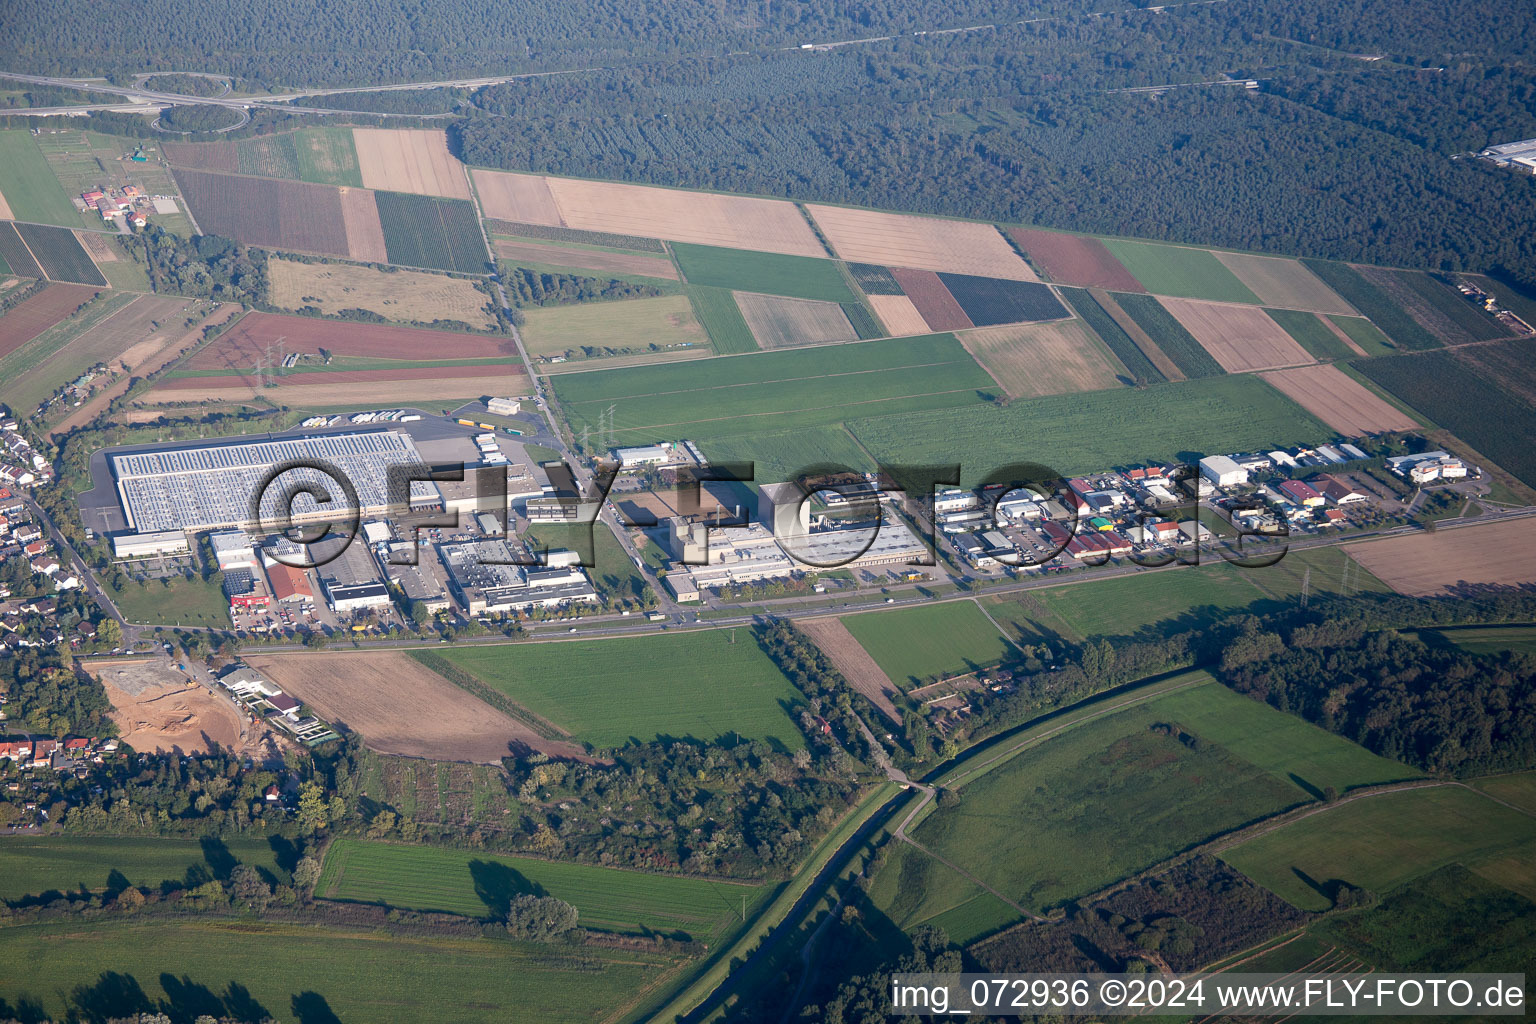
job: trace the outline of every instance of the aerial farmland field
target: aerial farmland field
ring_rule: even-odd
[[[348,1018],[405,1024],[429,1018],[444,1024],[480,1024],[487,1006],[516,1006],[531,1018],[559,1024],[617,1021],[673,978],[681,959],[659,953],[582,948],[579,955],[554,953],[548,945],[493,942],[471,938],[393,936],[381,943],[378,930],[223,920],[117,921],[47,924],[5,929],[0,936],[0,990],[61,1019],[75,998],[94,1005],[95,990],[107,973],[105,997],[116,1013],[126,1006],[154,1006],[174,993],[179,998],[197,997],[199,1007],[220,1006],[219,1012],[272,1017],[295,1024]],[[274,973],[261,965],[280,947],[285,969]],[[48,984],[42,986],[31,963],[48,962]],[[141,996],[128,1002],[114,980]]]
[[[11,224],[50,280],[87,285],[106,286],[107,282],[73,232],[66,228],[24,223]]]
[[[847,283],[837,262],[831,260],[673,242],[671,248],[686,279],[692,284],[728,288],[737,291],[762,293],[839,303],[855,301],[857,297]]]
[[[693,303],[696,315],[706,329],[715,351],[720,354],[741,354],[759,351],[758,344],[737,303],[734,293],[727,289],[698,286],[689,286],[687,292]]]
[[[1082,287],[1096,287],[1116,291],[1140,292],[1145,290],[1140,283],[1109,251],[1099,239],[1044,230],[1023,229],[1009,229],[1009,235],[1051,281]]]
[[[1087,289],[1062,289],[1061,293],[1088,329],[1101,339],[1134,378],[1146,383],[1160,383],[1168,379],[1124,328]],[[1159,356],[1166,361],[1167,357],[1159,352]]]
[[[659,437],[677,436],[703,440],[725,435],[752,434],[762,429],[836,423],[852,415],[952,407],[976,403],[992,382],[953,336],[934,335],[918,338],[868,342],[761,353],[732,359],[691,362],[683,365],[562,375],[555,386],[574,428],[593,427],[611,404],[617,407],[612,426],[619,443],[648,443]]]
[[[583,927],[612,932],[682,934],[693,940],[714,943],[740,926],[743,896],[749,913],[766,893],[766,886],[648,873],[492,853],[341,839],[328,847],[317,892],[323,898],[379,904],[397,908],[449,912],[475,917],[496,916],[512,896],[530,892],[561,898],[576,907]]]
[[[959,336],[966,347],[1012,398],[1022,398],[1114,387],[1120,384],[1120,368],[1081,320],[1075,320],[1054,323],[1010,325],[963,332]]]
[[[1348,336],[1343,334],[1322,315],[1299,310],[1277,309],[1267,309],[1263,311],[1312,356],[1320,360],[1347,359],[1364,353]]]
[[[599,249],[594,247],[552,242],[538,242],[519,239],[494,238],[492,244],[497,257],[521,266],[556,267],[568,272],[598,271],[607,274],[677,280],[678,274],[676,267],[662,255]]]
[[[845,628],[871,656],[891,680],[904,689],[945,677],[963,674],[1001,662],[1015,652],[1012,645],[974,602],[963,600],[916,608],[877,611],[840,617]]]
[[[930,329],[922,315],[910,298],[903,294],[894,295],[868,293],[866,301],[884,325],[887,334],[894,337],[908,336],[925,333]]]
[[[747,292],[735,292],[735,301],[762,350],[857,340],[858,334],[839,303]]]
[[[468,280],[405,270],[388,270],[345,264],[311,264],[274,257],[267,262],[272,304],[292,311],[311,305],[332,316],[346,309],[366,309],[390,320],[409,322],[457,321],[476,328],[495,328],[497,321],[487,308],[493,300]]]
[[[940,272],[939,278],[973,324],[978,327],[1061,319],[1069,315],[1048,286],[1039,283],[1013,281]]]
[[[24,277],[41,279],[45,277],[41,267],[22,241],[15,224],[8,221],[0,221],[0,258],[7,266],[6,272],[20,275]]]
[[[352,130],[357,162],[361,175],[360,185],[374,190],[467,200],[471,198],[468,179],[463,166],[449,151],[445,133],[439,130],[412,130],[357,127]]]
[[[1313,357],[1260,308],[1186,299],[1160,298],[1159,302],[1227,372],[1247,372],[1314,363]]]
[[[1476,341],[1484,341],[1509,336],[1509,330],[1459,293],[1422,272],[1373,267],[1356,267],[1357,271],[1381,290],[1417,323],[1445,345],[1461,345]]]
[[[621,747],[632,738],[647,740],[659,735],[708,739],[735,733],[747,738],[770,738],[792,748],[804,743],[787,710],[800,701],[799,694],[760,648],[751,630],[719,630],[698,633],[442,650],[441,656],[541,717],[569,731],[572,738],[600,748]],[[623,699],[613,699],[617,684]]]
[[[1266,305],[1313,312],[1348,314],[1354,312],[1353,308],[1329,288],[1297,260],[1230,252],[1214,252],[1216,259],[1228,269]]]
[[[1016,253],[994,225],[854,208],[814,205],[806,207],[841,258],[862,263],[1025,281],[1038,281],[1037,275]]]
[[[1262,373],[1264,379],[1345,436],[1352,437],[1402,430],[1413,430],[1419,426],[1417,421],[1333,365],[1321,364]]]
[[[1209,250],[1182,246],[1108,238],[1104,243],[1110,251],[1149,292],[1158,295],[1258,304],[1261,300]]]
[[[936,272],[897,268],[892,270],[892,274],[930,330],[961,330],[975,326]]]
[[[1523,586],[1536,582],[1536,524],[1528,519],[1511,519],[1467,528],[1369,541],[1348,546],[1349,554],[1400,593],[1423,596],[1453,592],[1464,584],[1481,585]]]
[[[126,878],[126,884],[155,888],[165,881],[184,883],[200,871],[211,877],[228,872],[235,862],[258,866],[284,879],[293,863],[283,851],[287,841],[281,838],[191,839],[128,836],[112,837],[91,837],[7,836],[5,873],[0,879],[0,899],[17,900],[29,895],[85,889],[98,892],[112,887],[114,873]]]
[[[268,359],[269,347],[285,355],[294,352],[317,355],[322,348],[337,356],[351,356],[395,360],[419,360],[428,355],[436,360],[472,360],[505,357],[514,363],[518,355],[514,341],[504,336],[478,335],[373,324],[331,321],[254,312],[241,320],[240,325],[197,353],[187,366],[193,370],[249,370]]]
[[[1161,354],[1173,361],[1185,378],[1192,379],[1222,375],[1226,371],[1222,365],[1156,297],[1148,295],[1123,294],[1114,296],[1114,301],[1148,336]],[[1271,321],[1267,329],[1282,335]]]
[[[1281,445],[1325,442],[1334,432],[1273,388],[1249,374],[1134,389],[1114,389],[1014,401],[1004,407],[972,404],[966,407],[849,420],[848,429],[875,457],[889,464],[941,464],[961,454],[964,485],[978,481],[995,468],[1022,461],[1040,462],[1067,476],[1120,465],[1139,465],[1153,460],[1177,461],[1184,455],[1271,448]]]
[[[1302,263],[1390,338],[1394,345],[1404,350],[1425,350],[1441,347],[1441,342],[1421,325],[1390,296],[1364,276],[1359,269],[1346,263],[1303,258]]]
[[[67,196],[31,133],[25,129],[0,130],[0,190],[5,208],[3,219],[75,227],[81,225],[81,217]]]
[[[684,294],[620,301],[534,308],[524,311],[523,339],[530,358],[568,357],[572,363],[540,367],[544,370],[580,369],[583,358],[601,358],[610,347],[622,354],[628,349],[641,356],[653,355],[660,360],[670,354],[692,351],[708,353],[710,341]]]
[[[4,359],[50,327],[67,317],[96,294],[96,290],[77,285],[55,284],[46,286],[11,309],[0,320],[0,360]]]
[[[220,234],[251,245],[345,257],[350,253],[339,190],[333,187],[184,169],[178,169],[174,174],[199,226],[206,232]]]
[[[410,266],[471,273],[484,273],[489,259],[473,205],[465,200],[437,198],[393,192],[375,192],[374,196],[382,225],[390,262]]]
[[[1453,861],[1475,866],[1477,862],[1536,841],[1536,820],[1471,790],[1455,786],[1440,786],[1374,796],[1331,808],[1251,840],[1222,854],[1223,859],[1298,907],[1311,910],[1327,909],[1332,901],[1303,880],[1310,877],[1320,883],[1342,880],[1380,894]]]

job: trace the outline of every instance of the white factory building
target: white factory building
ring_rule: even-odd
[[[1249,471],[1228,456],[1218,455],[1200,459],[1199,466],[1202,477],[1217,487],[1225,487],[1246,484],[1249,479]]]

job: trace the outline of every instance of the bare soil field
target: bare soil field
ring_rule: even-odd
[[[317,711],[325,720],[360,734],[369,748],[387,754],[494,764],[514,749],[537,750],[560,758],[585,753],[578,745],[544,738],[527,725],[486,704],[419,663],[403,652],[361,652],[253,656],[246,659],[252,666]]]
[[[828,616],[824,618],[800,619],[795,622],[796,627],[806,634],[846,678],[854,689],[864,695],[893,722],[900,722],[901,718],[893,702],[893,696],[901,692],[837,617]]]
[[[480,377],[499,368],[480,364],[466,365],[449,364],[438,366],[403,366],[396,368],[380,368],[301,373],[277,378],[280,387],[314,387],[340,383],[378,382]],[[256,378],[252,377],[219,376],[211,377],[179,377],[165,381],[160,387],[167,390],[194,390],[222,382],[227,385],[237,381],[254,383]]]
[[[1026,229],[1012,229],[1007,232],[1029,258],[1051,281],[1075,286],[1094,287],[1130,292],[1142,292],[1146,290],[1126,268],[1096,239],[1047,231]]]
[[[1315,359],[1258,307],[1161,296],[1157,299],[1228,372],[1247,372],[1291,366],[1314,364]]]
[[[475,169],[471,173],[483,216],[492,219],[554,227],[566,227],[546,177],[535,175]]]
[[[498,323],[486,307],[490,300],[468,280],[407,270],[386,271],[371,267],[334,264],[306,264],[273,256],[268,262],[271,303],[291,310],[311,305],[330,315],[352,308],[366,309],[391,320],[430,323],[437,320],[451,320],[486,329]]]
[[[96,294],[97,288],[64,284],[51,284],[15,306],[0,318],[0,358],[4,358],[71,314]]]
[[[119,363],[128,363],[131,369],[130,355],[141,361],[187,329],[184,322],[186,312],[197,304],[197,300],[168,295],[140,295],[102,321],[68,342],[49,357],[48,363],[62,358],[82,370],[101,362],[117,367]]]
[[[370,128],[353,128],[353,136],[364,188],[470,200],[471,196],[463,165],[449,152],[444,131]]]
[[[992,225],[870,210],[808,205],[810,212],[838,254],[844,259],[892,267],[901,267],[1034,282],[1040,280],[1033,270],[1017,255],[1002,234]]]
[[[177,169],[174,175],[199,227],[206,232],[220,234],[247,244],[276,249],[348,257],[350,252],[339,187],[184,169]]]
[[[91,259],[96,263],[111,262],[117,262],[119,258],[116,250],[105,236],[99,232],[77,230],[73,232],[76,238],[86,250]]]
[[[781,348],[857,340],[857,334],[838,303],[745,292],[734,292],[733,296],[754,337],[762,349]]]
[[[527,386],[527,378],[521,375],[489,375],[481,365],[478,375],[403,379],[398,375],[388,380],[337,382],[321,374],[299,375],[321,379],[291,387],[295,377],[285,378],[277,388],[262,388],[236,383],[242,378],[228,377],[193,378],[197,387],[155,388],[134,401],[139,406],[224,402],[234,405],[250,403],[258,397],[310,409],[332,406],[343,407],[374,407],[448,400],[468,400],[490,395],[521,391]]]
[[[580,249],[559,245],[497,239],[492,243],[497,256],[518,263],[546,264],[614,274],[635,275],[672,280],[678,280],[678,272],[671,260],[659,256]]]
[[[1356,310],[1299,262],[1291,259],[1214,251],[1215,257],[1268,306],[1327,313],[1352,314]]]
[[[118,383],[109,388],[99,391],[50,431],[55,436],[60,436],[88,423],[117,397],[126,392],[135,377],[146,377],[158,372],[173,362],[199,342],[205,328],[227,322],[244,308],[238,303],[224,303],[215,308],[208,316],[184,332],[179,338],[159,340],[151,339],[135,344],[117,359],[131,370]]]
[[[368,262],[387,263],[388,259],[382,225],[373,192],[365,189],[341,188],[340,193],[341,210],[348,252],[351,258]]]
[[[175,167],[233,173],[239,170],[238,149],[232,140],[204,143],[165,143],[164,150],[167,158]]]
[[[14,220],[14,216],[12,211],[3,195],[4,194],[0,194],[0,220]]]
[[[198,685],[188,685],[188,676],[174,669],[169,661],[91,662],[90,671],[101,681],[114,710],[110,716],[120,731],[120,740],[141,752],[209,753],[214,746],[231,751],[240,750],[243,723],[239,712],[227,701]]]
[[[1105,389],[1118,386],[1120,370],[1079,320],[1045,324],[1001,326],[962,332],[958,336],[966,348],[1012,398],[1026,398],[1054,394]]]
[[[1348,545],[1346,550],[1356,561],[1400,593],[1415,596],[1455,593],[1481,586],[1520,586],[1536,583],[1536,518],[1519,518],[1483,525],[1450,529]]]
[[[796,205],[785,201],[553,177],[545,179],[565,226],[581,230],[616,233],[734,248],[825,258],[826,251]]]
[[[930,329],[936,331],[958,330],[974,327],[970,320],[935,272],[928,270],[913,270],[901,268],[892,268],[891,273]]]
[[[895,337],[917,335],[926,333],[928,329],[927,323],[910,298],[905,295],[884,295],[868,294],[866,299],[884,325],[888,334]]]
[[[502,357],[517,360],[516,344],[509,338],[360,323],[347,323],[265,313],[252,313],[235,328],[206,347],[189,361],[189,369],[250,369],[266,359],[269,346],[276,352],[317,354],[322,347],[335,355],[410,360],[418,360],[429,354],[432,359],[469,359]]]
[[[1185,374],[1147,333],[1115,300],[1113,295],[1102,289],[1090,289],[1090,294],[1168,381],[1173,382],[1186,380]]]
[[[1264,379],[1341,434],[1352,437],[1398,430],[1416,429],[1419,425],[1409,416],[1333,365],[1320,364],[1262,373]]]

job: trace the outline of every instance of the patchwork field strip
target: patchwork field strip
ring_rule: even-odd
[[[520,374],[488,374],[486,366],[449,366],[441,368],[408,368],[380,371],[345,371],[335,374],[307,373],[278,378],[276,387],[231,383],[249,378],[229,377],[176,378],[146,393],[134,403],[143,406],[186,403],[190,401],[245,403],[264,397],[308,408],[359,406],[370,407],[403,403],[468,399],[526,389],[528,379]]]
[[[1012,398],[1029,398],[1061,393],[1098,390],[1119,386],[1119,370],[1080,320],[1055,323],[1002,326],[966,331],[958,335],[965,347]]]
[[[892,268],[892,274],[930,329],[936,331],[960,330],[975,326],[934,271]]]
[[[1158,300],[1227,372],[1247,372],[1310,364],[1316,361],[1273,320],[1256,307],[1159,296]]]
[[[340,192],[340,201],[346,245],[351,258],[367,262],[388,263],[387,247],[374,193],[370,190],[358,188],[342,188]]]
[[[1187,379],[1183,371],[1156,343],[1147,333],[1115,300],[1112,295],[1101,289],[1090,289],[1090,295],[1142,352],[1158,371],[1169,381],[1182,381]]]
[[[191,358],[187,369],[250,369],[268,362],[269,352],[317,354],[323,348],[335,355],[419,361],[425,354],[435,359],[478,359],[504,357],[515,362],[519,356],[512,339],[372,324],[329,321],[267,313],[253,313]]]
[[[1266,305],[1326,313],[1351,314],[1355,312],[1352,306],[1296,260],[1283,258],[1224,252],[1213,252],[1216,259],[1225,266]]]
[[[1116,291],[1143,292],[1144,288],[1098,239],[1031,229],[1010,229],[1007,233],[1050,280],[1075,286],[1103,288]]]
[[[1358,342],[1342,329],[1334,320],[1327,316],[1319,316],[1318,318],[1323,325],[1338,337],[1341,342],[1355,353],[1361,356],[1369,355]]]
[[[3,194],[4,193],[0,193],[0,221],[8,221],[14,219],[14,215]]]
[[[11,222],[0,221],[0,257],[8,266],[11,273],[24,277],[41,279],[45,276],[41,267]]]
[[[640,254],[599,251],[552,244],[497,239],[492,243],[497,256],[521,265],[549,265],[610,274],[631,275],[673,280],[678,280],[677,270],[671,261],[662,257]]]
[[[1331,363],[1261,373],[1261,377],[1342,435],[1352,437],[1392,431],[1416,429],[1419,425],[1415,420]]]
[[[866,299],[884,325],[889,335],[897,337],[925,333],[929,328],[922,315],[909,297],[904,295],[867,294]]]
[[[828,255],[797,206],[787,201],[659,188],[652,186],[513,174],[496,171],[474,171],[484,214],[495,219],[598,232],[609,232],[731,248],[820,257]]]
[[[734,298],[760,348],[768,349],[857,340],[858,335],[839,303],[747,292],[734,292]]]
[[[1465,586],[1522,586],[1536,583],[1536,519],[1524,517],[1485,525],[1449,529],[1347,545],[1347,551],[1355,560],[1398,592],[1412,596],[1428,596],[1458,592]]]
[[[939,279],[976,327],[1065,319],[1070,315],[1047,284],[947,273],[939,273]]]
[[[1258,297],[1207,249],[1153,242],[1106,238],[1104,244],[1120,263],[1152,294],[1244,303],[1259,304]]]
[[[73,231],[67,228],[25,223],[12,223],[5,226],[16,231],[47,277],[53,281],[106,287],[107,282]]]
[[[71,284],[51,284],[21,302],[0,317],[0,359],[6,357],[54,325],[62,321],[98,293],[96,289]]]
[[[469,200],[471,196],[463,165],[449,152],[445,132],[356,127],[352,130],[364,187],[372,189]]]
[[[806,207],[842,259],[881,265],[1032,282],[1040,280],[996,228],[988,224],[830,206],[810,205]]]
[[[482,214],[488,219],[553,227],[566,227],[546,178],[539,175],[472,169],[471,174],[478,197]]]
[[[663,349],[709,349],[709,338],[696,317],[687,295],[671,295],[622,301],[533,308],[524,311],[525,321],[522,332],[529,356],[560,356],[575,349],[640,348],[642,355],[651,344]]]

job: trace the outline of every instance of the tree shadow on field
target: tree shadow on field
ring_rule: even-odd
[[[312,991],[308,991],[292,996],[291,1009],[294,1016],[300,1024],[342,1024],[340,1018],[332,1011],[324,997]]]
[[[475,860],[469,863],[469,869],[473,879],[477,897],[485,904],[493,918],[502,919],[506,917],[513,897],[522,895],[547,896],[547,891],[542,887],[503,863]]]
[[[227,881],[238,862],[224,842],[216,838],[204,837],[200,842],[203,856],[215,879],[222,881]]]
[[[133,975],[116,972],[103,972],[94,984],[77,986],[71,993],[68,1001],[72,1011],[71,1018],[98,1024],[112,1018],[154,1012],[155,1008]]]

